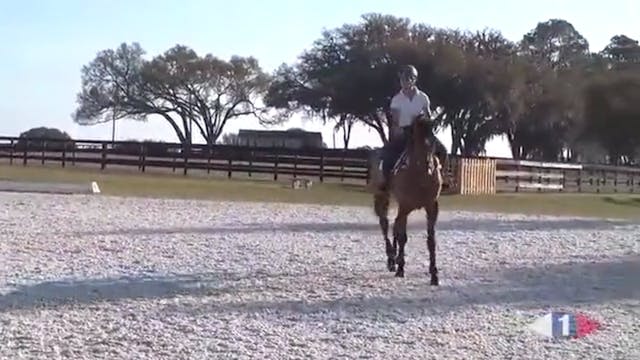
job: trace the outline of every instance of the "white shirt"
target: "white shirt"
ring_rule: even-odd
[[[411,100],[401,91],[396,94],[392,99],[390,105],[390,110],[397,110],[399,115],[398,118],[398,126],[403,127],[410,126],[417,115],[424,111],[428,115],[430,115],[430,99],[426,93],[416,88],[416,93]]]

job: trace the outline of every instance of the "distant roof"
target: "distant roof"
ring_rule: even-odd
[[[248,135],[252,135],[282,137],[311,137],[315,138],[317,137],[322,138],[321,132],[311,132],[300,129],[294,129],[284,130],[261,130],[239,129],[238,136]]]

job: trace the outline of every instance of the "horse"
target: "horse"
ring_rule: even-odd
[[[411,128],[409,140],[405,150],[396,163],[391,173],[389,186],[387,191],[374,190],[374,211],[379,219],[379,224],[385,241],[387,260],[387,269],[391,272],[395,271],[395,277],[404,277],[405,255],[405,246],[408,240],[407,235],[407,218],[415,210],[422,208],[426,211],[427,229],[427,246],[429,254],[429,264],[430,284],[435,286],[439,285],[438,272],[436,264],[436,247],[435,226],[437,222],[439,213],[439,199],[442,189],[443,182],[440,163],[438,157],[434,153],[434,145],[427,137],[429,123],[422,117],[417,117]],[[388,213],[391,196],[396,200],[398,207],[397,215],[393,225],[393,243],[389,240],[388,231],[389,226]],[[371,176],[378,177],[379,171],[374,171]],[[369,181],[378,189],[375,185],[376,181]]]

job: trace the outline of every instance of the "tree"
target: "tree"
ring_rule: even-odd
[[[596,62],[589,52],[589,43],[569,22],[559,19],[552,19],[537,24],[536,28],[524,35],[518,46],[518,54],[523,64],[524,85],[518,92],[522,102],[518,116],[513,119],[506,132],[514,158],[535,158],[554,162],[571,153],[577,137],[582,108],[580,94],[582,86],[581,76],[592,67],[594,71]]]
[[[347,121],[360,122],[376,131],[383,142],[387,142],[386,133],[387,128],[386,119],[383,113],[395,91],[394,81],[396,68],[387,51],[387,45],[398,39],[406,38],[409,32],[407,19],[375,14],[363,15],[363,23],[355,25],[346,25],[330,31],[324,31],[320,39],[316,40],[312,48],[304,52],[295,66],[282,65],[279,70],[265,100],[267,104],[289,112],[298,111],[308,115],[320,117],[325,122],[334,120],[339,128],[342,122]]]
[[[36,150],[45,149],[53,151],[60,151],[64,149],[66,144],[66,149],[69,150],[73,148],[73,142],[71,136],[66,132],[56,128],[42,127],[35,127],[23,132],[19,135],[19,139],[16,145],[16,150],[24,150],[22,149]]]
[[[452,153],[468,156],[481,155],[488,140],[504,133],[509,141],[514,158],[555,161],[576,159],[588,142],[594,142],[608,148],[613,157],[628,159],[632,150],[621,138],[623,134],[600,128],[598,121],[611,117],[613,126],[630,134],[634,132],[631,120],[636,113],[632,105],[633,74],[638,68],[638,42],[623,35],[615,35],[608,46],[599,53],[590,53],[588,41],[566,20],[554,19],[539,23],[516,44],[506,40],[499,31],[487,29],[473,32],[434,28],[424,24],[411,24],[408,19],[378,14],[366,14],[358,24],[348,24],[324,32],[311,48],[303,52],[295,64],[283,64],[277,71],[265,98],[267,104],[288,115],[297,112],[332,123],[335,131],[343,130],[347,144],[352,124],[360,123],[376,131],[384,144],[387,138],[390,99],[398,90],[396,71],[399,64],[415,64],[420,74],[418,86],[429,94],[437,126],[450,126],[452,135]],[[626,104],[623,108],[613,106],[621,101]],[[613,151],[614,143],[622,148]]]
[[[611,60],[616,63],[631,63],[636,64],[640,63],[640,46],[637,40],[630,38],[625,35],[617,35],[612,37],[609,44],[601,51],[601,55]]]
[[[398,90],[396,72],[400,64],[414,64],[420,73],[419,84],[431,97],[433,110],[440,109],[440,114],[435,120],[437,125],[448,125],[452,127],[453,152],[461,151],[464,155],[476,155],[482,152],[486,141],[499,133],[498,118],[508,115],[499,97],[510,94],[510,83],[503,78],[501,72],[513,55],[515,46],[504,38],[499,32],[487,30],[471,34],[450,30],[440,30],[421,24],[410,24],[407,19],[377,14],[366,14],[360,24],[348,24],[336,29],[324,32],[311,49],[304,52],[296,66],[283,65],[278,71],[267,96],[267,104],[287,111],[299,111],[335,122],[335,129],[340,129],[345,124],[358,122],[375,130],[384,144],[387,140],[389,111],[389,102]]]
[[[182,143],[185,137],[170,115],[175,109],[170,104],[162,103],[152,96],[146,83],[142,80],[142,70],[145,64],[143,57],[145,53],[138,43],[127,44],[123,42],[116,50],[107,49],[99,52],[93,61],[82,67],[81,90],[77,97],[78,106],[73,115],[74,121],[81,125],[92,125],[127,118],[136,120],[145,121],[149,115],[161,115],[172,125]]]
[[[539,22],[535,28],[523,36],[520,45],[521,54],[527,55],[537,61],[542,61],[550,64],[554,69],[570,67],[583,61],[589,52],[589,43],[568,21],[560,19],[551,19],[545,22]]]
[[[335,125],[333,131],[336,132],[342,131],[343,145],[343,149],[348,149],[351,136],[352,128],[355,123],[355,119],[353,117],[346,115],[342,115]]]
[[[484,30],[474,33],[462,33],[456,32],[448,37],[449,47],[439,46],[434,53],[436,70],[435,86],[431,92],[436,104],[442,108],[442,123],[451,127],[452,141],[452,154],[459,153],[464,156],[476,156],[483,153],[486,142],[495,136],[504,132],[505,123],[514,115],[516,98],[514,93],[518,80],[512,70],[514,59],[514,44],[506,40],[498,31]]]
[[[225,145],[239,145],[239,138],[237,133],[227,133],[222,136],[222,138],[221,143]]]
[[[191,124],[197,129],[208,144],[212,145],[221,134],[224,127],[231,119],[249,115],[255,116],[263,123],[276,123],[278,119],[266,118],[267,109],[258,107],[256,103],[268,86],[269,78],[261,69],[255,58],[234,56],[228,61],[217,58],[210,54],[201,57],[194,50],[182,45],[177,45],[149,61],[142,58],[144,52],[138,43],[130,45],[122,44],[118,49],[101,51],[91,63],[82,68],[82,90],[78,97],[78,108],[73,117],[77,123],[88,125],[125,118],[145,121],[151,115],[160,115],[171,125],[181,143],[189,145],[191,137]]]
[[[246,58],[234,56],[228,61],[221,60],[209,54],[200,58],[193,49],[181,45],[177,45],[156,57],[143,68],[143,77],[150,85],[150,91],[155,97],[173,105],[183,121],[183,125],[187,128],[188,121],[192,121],[208,144],[214,144],[227,122],[234,118],[249,115],[255,116],[263,123],[271,123],[271,119],[264,116],[267,112],[265,108],[259,108],[256,104],[259,96],[267,89],[269,78],[260,68],[256,59],[251,57]]]
[[[608,74],[592,81],[585,89],[586,123],[584,130],[584,138],[598,142],[608,153],[611,162],[618,164],[628,164],[634,161],[640,149],[637,139],[640,138],[640,76],[636,74],[630,74],[626,72],[619,72],[612,74]]]

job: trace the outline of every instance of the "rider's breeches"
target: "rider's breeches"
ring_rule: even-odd
[[[405,148],[408,141],[410,128],[406,127],[401,129],[402,133],[396,137],[392,137],[389,141],[383,148],[383,174],[387,177],[390,173],[392,168]]]

